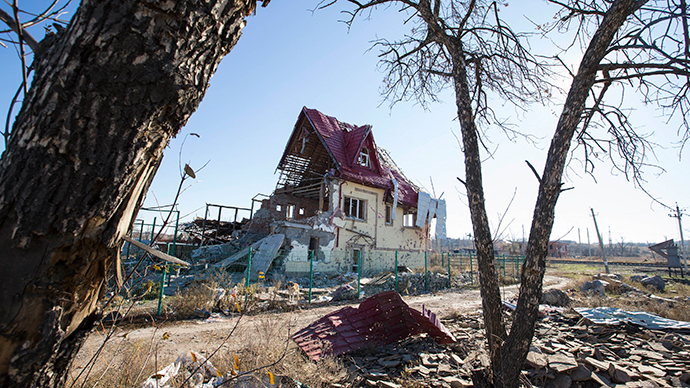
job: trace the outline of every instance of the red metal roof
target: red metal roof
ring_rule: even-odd
[[[403,205],[417,207],[417,192],[409,182],[397,171],[389,169],[381,165],[376,151],[376,147],[370,125],[357,126],[342,122],[333,117],[325,115],[317,110],[304,107],[300,115],[299,122],[304,114],[319,135],[330,154],[334,159],[339,168],[339,172],[342,178],[370,186],[386,189],[393,195],[394,186],[390,176],[394,176],[398,184],[398,202]],[[364,146],[368,147],[371,161],[371,167],[362,166],[357,163],[360,150]]]
[[[443,344],[456,342],[455,338],[430,311],[423,308],[423,312],[410,308],[395,291],[386,291],[366,299],[356,308],[348,306],[327,315],[294,334],[292,338],[312,360],[318,361],[323,356],[344,354],[354,350],[393,343],[408,336],[426,332],[437,342]]]

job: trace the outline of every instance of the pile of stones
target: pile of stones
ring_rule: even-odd
[[[558,388],[581,387],[690,387],[690,334],[671,331],[651,330],[632,325],[605,326],[591,323],[571,309],[560,309],[539,320],[531,347],[522,374],[525,385]],[[439,345],[424,335],[410,338],[395,344],[351,353],[340,357],[349,370],[349,381],[341,382],[341,386],[364,386],[396,388],[406,386],[449,387],[453,388],[472,387],[472,370],[490,367],[486,351],[481,311],[444,319],[444,324],[459,341],[453,345]]]

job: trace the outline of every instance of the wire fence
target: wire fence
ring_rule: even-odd
[[[352,270],[356,273],[356,296],[363,297],[363,288],[370,290],[367,294],[391,290],[399,292],[418,293],[474,285],[478,280],[478,265],[476,256],[470,253],[448,252],[418,252],[423,257],[416,257],[408,252],[388,251],[368,251],[364,253],[358,250],[353,258]],[[505,282],[519,277],[524,259],[523,255],[497,255],[494,260],[499,275]],[[314,273],[314,266],[313,253],[309,252],[309,259],[308,293],[308,303],[312,302],[312,290],[319,281],[323,274]]]

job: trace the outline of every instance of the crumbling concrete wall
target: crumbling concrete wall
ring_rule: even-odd
[[[424,268],[424,251],[429,249],[428,224],[423,227],[403,227],[404,208],[399,205],[396,210],[396,218],[387,224],[385,213],[386,205],[385,190],[350,182],[333,180],[329,184],[332,212],[325,212],[309,220],[310,224],[282,222],[276,231],[285,234],[289,240],[292,248],[285,261],[285,271],[289,274],[303,274],[309,272],[309,245],[312,238],[318,238],[319,248],[314,259],[314,271],[325,273],[342,273],[354,271],[357,251],[361,252],[361,270],[365,273],[395,270],[395,252],[398,251],[398,265],[403,265],[413,268]],[[346,207],[346,198],[362,201],[366,204],[359,218],[349,216]]]
[[[324,215],[316,220],[315,225],[295,223],[293,222],[279,222],[274,225],[275,230],[285,234],[291,248],[284,262],[285,272],[289,274],[304,274],[309,273],[310,248],[314,248],[313,265],[313,270],[321,272],[333,272],[330,265],[335,239],[334,227],[327,225],[328,219],[328,215]],[[320,224],[318,220],[326,221]],[[316,242],[316,246],[312,245]]]
[[[276,194],[266,200],[262,201],[262,209],[266,209],[270,217],[275,221],[299,221],[313,216],[317,214],[319,210],[319,201],[287,194]],[[294,206],[293,218],[287,218],[289,206]]]

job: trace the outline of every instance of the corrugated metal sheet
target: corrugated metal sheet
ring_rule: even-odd
[[[437,207],[436,214],[437,218],[436,227],[436,237],[439,239],[443,239],[447,238],[446,225],[446,204],[445,200],[437,199]]]
[[[431,198],[429,194],[421,191],[418,194],[417,212],[416,225],[418,227],[423,227],[427,220],[428,213],[431,202]]]
[[[410,308],[395,291],[386,291],[366,299],[356,308],[348,306],[325,316],[294,334],[293,339],[308,356],[315,361],[325,356],[342,354],[359,349],[384,345],[392,343],[411,335],[426,332],[439,343],[451,343],[456,341],[452,335],[442,324],[433,313],[423,308],[423,313]]]

